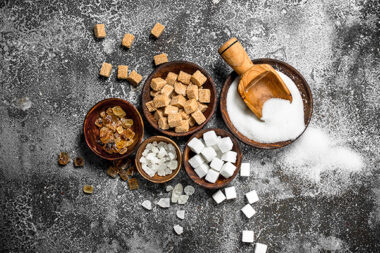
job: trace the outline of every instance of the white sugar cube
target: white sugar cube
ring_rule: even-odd
[[[203,149],[205,147],[202,141],[197,138],[193,138],[188,144],[188,146],[194,153],[199,154]]]
[[[210,164],[210,167],[215,170],[218,171],[220,171],[224,163],[223,161],[216,157],[214,157]]]
[[[241,210],[245,215],[247,218],[251,218],[256,212],[250,204],[248,204],[244,206]]]
[[[235,163],[237,158],[237,153],[233,151],[227,151],[227,152],[223,154],[221,159],[228,162]]]
[[[203,139],[206,145],[207,146],[209,147],[217,144],[218,140],[218,138],[215,132],[216,131],[208,131],[203,134]]]
[[[183,227],[179,225],[174,225],[174,227],[173,228],[177,235],[178,234],[179,235],[183,233]]]
[[[220,173],[223,177],[227,178],[231,177],[234,173],[236,169],[236,166],[229,162],[228,162],[224,164],[222,168]]]
[[[231,199],[235,199],[237,197],[236,190],[234,186],[229,187],[225,188],[225,192],[226,198],[227,200]]]
[[[251,191],[245,194],[246,197],[249,203],[250,204],[251,204],[258,201],[259,199],[256,191],[254,190]]]
[[[178,218],[183,220],[185,217],[185,210],[177,210],[176,215]]]
[[[184,188],[184,193],[189,196],[195,193],[195,188],[193,186],[189,185],[185,187]]]
[[[152,205],[151,201],[147,200],[146,200],[144,201],[143,201],[141,205],[146,209],[148,210],[152,210]]]
[[[223,138],[219,141],[217,145],[218,145],[218,147],[222,153],[226,153],[227,151],[231,151],[233,147],[233,143],[231,139],[229,138],[231,137],[225,137]]]
[[[243,230],[242,233],[242,242],[249,243],[253,243],[254,239],[254,232],[250,230]]]
[[[209,168],[208,164],[204,163],[202,164],[197,168],[194,169],[194,170],[199,177],[202,178],[208,173]]]
[[[249,177],[250,175],[250,163],[242,163],[241,165],[240,172],[240,176],[243,177]]]
[[[208,172],[205,178],[205,180],[211,183],[215,183],[219,176],[219,172],[217,172],[214,170],[210,169],[209,171],[208,169]]]
[[[214,157],[216,157],[216,153],[214,149],[211,147],[208,147],[204,148],[201,152],[201,154],[203,157],[207,162],[211,162]]]
[[[183,195],[179,196],[177,203],[181,205],[184,205],[188,200],[189,199],[189,195]]]
[[[215,201],[218,205],[219,204],[225,200],[226,198],[222,191],[220,190],[217,191],[217,192],[212,195],[212,197]]]
[[[196,155],[194,156],[190,159],[188,161],[190,165],[194,168],[198,168],[200,165],[204,163],[204,159],[199,155]]]
[[[161,199],[157,202],[157,206],[158,205],[163,208],[169,208],[170,206],[170,198],[159,198]]]
[[[267,249],[267,245],[260,243],[256,243],[255,246],[255,251],[253,252],[258,253],[266,253]]]

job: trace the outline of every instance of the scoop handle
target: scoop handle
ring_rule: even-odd
[[[235,72],[237,72],[240,77],[243,74],[249,69],[254,66],[251,60],[245,50],[241,44],[237,39],[237,38],[234,37],[230,39],[220,47],[218,51],[221,56],[225,61],[228,64],[233,68]]]

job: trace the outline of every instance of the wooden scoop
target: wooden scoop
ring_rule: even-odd
[[[251,111],[261,120],[263,104],[270,98],[279,98],[292,101],[292,97],[290,92],[285,84],[279,75],[272,66],[265,64],[254,65],[239,41],[235,38],[231,38],[223,45],[219,48],[218,52],[222,57],[237,73],[241,78],[238,87],[238,92]]]

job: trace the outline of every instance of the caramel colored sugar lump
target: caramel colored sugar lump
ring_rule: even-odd
[[[204,103],[210,103],[211,96],[211,92],[210,89],[199,89],[199,95],[198,93],[199,102]]]
[[[163,109],[159,109],[155,111],[154,116],[155,120],[159,121],[158,120],[163,117],[164,117],[164,113]]]
[[[191,75],[183,71],[180,71],[177,79],[184,84],[189,85],[190,83]]]
[[[187,96],[189,99],[193,99],[198,100],[198,86],[194,85],[190,84],[192,85],[188,85],[187,88],[186,92]]]
[[[131,47],[133,42],[135,38],[135,36],[129,33],[125,34],[122,40],[122,46],[129,48]]]
[[[181,95],[176,95],[178,96],[173,96],[170,104],[174,106],[176,106],[180,108],[184,108],[183,107],[186,101],[186,98],[185,97]]]
[[[163,32],[165,27],[165,26],[157,22],[154,26],[151,31],[151,33],[155,38],[159,38]]]
[[[168,119],[166,117],[162,117],[158,120],[158,124],[159,128],[160,128],[164,130],[168,130],[169,128]]]
[[[194,118],[195,122],[199,125],[201,125],[206,119],[206,118],[202,112],[198,110],[197,110],[191,114],[192,118]]]
[[[178,113],[178,107],[170,105],[166,106],[164,111],[164,115],[174,114]]]
[[[182,120],[180,125],[176,127],[175,128],[175,132],[179,133],[183,133],[189,131],[189,124],[188,120]]]
[[[94,31],[95,37],[100,39],[101,38],[105,38],[106,36],[105,25],[103,24],[96,24],[94,27]]]
[[[186,114],[182,109],[177,112],[181,115],[182,119],[187,120],[191,117],[187,114]]]
[[[186,102],[184,105],[184,109],[185,113],[190,114],[197,110],[198,108],[198,104],[196,100],[195,99],[191,99],[187,101]]]
[[[182,122],[182,118],[180,114],[178,113],[174,114],[169,114],[168,117],[168,121],[169,127],[175,127],[180,126]]]
[[[187,86],[184,85],[180,82],[175,82],[174,86],[175,92],[179,95],[186,96],[186,90]]]
[[[129,75],[127,79],[132,85],[136,86],[141,82],[142,78],[143,77],[134,70],[129,74]]]
[[[177,80],[178,75],[172,72],[169,72],[167,75],[166,79],[165,80],[168,84],[174,86],[174,85]]]
[[[191,82],[199,86],[201,86],[207,81],[207,77],[204,75],[198,70],[191,76]]]
[[[156,96],[155,95],[154,100],[153,98],[155,108],[157,108],[166,107],[170,102],[170,98],[167,96],[163,94],[161,94]]]
[[[156,110],[155,104],[153,100],[150,101],[145,104],[149,112],[152,112]]]
[[[118,65],[117,78],[120,79],[127,79],[128,77],[128,66],[124,65]]]
[[[153,78],[150,84],[151,88],[155,91],[159,91],[160,90],[166,85],[166,81],[163,79],[159,77],[157,78]]]
[[[205,112],[207,110],[208,106],[204,104],[198,102],[198,108],[201,112]]]
[[[100,76],[109,77],[111,73],[112,69],[112,65],[108,63],[105,62],[104,61],[100,70]]]
[[[189,122],[189,126],[192,127],[194,126],[196,122],[195,121],[193,118],[194,117],[189,117],[188,122]]]
[[[160,90],[161,94],[163,94],[169,97],[170,97],[170,96],[174,90],[174,87],[170,85],[166,84],[161,90],[161,92]]]
[[[164,63],[168,62],[168,59],[166,54],[164,53],[154,56],[154,62],[156,66],[157,66]]]

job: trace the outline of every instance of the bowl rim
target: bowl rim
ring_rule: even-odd
[[[136,152],[135,161],[135,165],[137,170],[142,177],[151,182],[160,184],[161,183],[165,183],[175,178],[181,169],[182,165],[182,154],[180,149],[178,145],[171,139],[165,136],[157,135],[148,138],[143,141],[139,146]],[[142,153],[148,143],[151,143],[155,141],[163,141],[171,144],[175,147],[177,155],[177,159],[178,163],[177,167],[172,174],[170,174],[168,178],[163,180],[157,179],[157,180],[147,175],[145,171],[143,171],[140,161],[139,161],[142,155]]]
[[[141,105],[145,119],[154,129],[165,135],[173,137],[179,137],[188,136],[200,130],[207,124],[214,114],[217,107],[218,94],[216,90],[216,86],[214,81],[210,74],[203,68],[195,63],[188,61],[179,60],[181,61],[171,61],[160,65],[153,70],[146,80],[142,88],[141,97]],[[150,91],[150,83],[153,78],[154,74],[161,69],[172,65],[176,65],[178,64],[186,64],[191,66],[202,72],[206,76],[209,81],[211,85],[211,92],[215,94],[214,99],[208,104],[212,107],[210,114],[206,118],[204,122],[193,129],[183,133],[177,133],[173,130],[169,131],[168,130],[164,130],[158,127],[158,125],[147,116],[152,114],[149,112],[145,105],[146,102],[150,102],[144,99],[144,94]]]
[[[140,144],[144,135],[144,125],[141,114],[140,113],[136,107],[130,102],[121,98],[118,98],[114,97],[112,98],[107,98],[97,102],[95,105],[90,108],[85,117],[83,124],[83,130],[86,143],[90,150],[98,156],[104,159],[111,161],[113,161],[126,158],[132,154]],[[141,133],[134,148],[124,154],[119,156],[120,157],[109,157],[99,153],[95,150],[93,148],[90,144],[88,140],[88,137],[86,131],[86,123],[88,122],[88,118],[91,112],[92,112],[100,105],[109,101],[118,101],[127,105],[134,109],[137,113],[141,126]]]
[[[229,88],[236,77],[238,77],[237,73],[233,71],[228,75],[223,85],[220,97],[220,101],[219,105],[224,123],[234,136],[242,142],[253,147],[261,149],[276,149],[284,147],[293,143],[300,138],[307,129],[312,118],[313,110],[313,100],[312,93],[310,87],[305,79],[299,71],[289,64],[285,62],[278,60],[270,58],[260,58],[256,59],[252,59],[253,64],[268,64],[272,66],[275,64],[282,65],[300,79],[302,84],[306,91],[305,93],[298,89],[301,95],[306,95],[309,99],[309,103],[306,105],[310,110],[308,114],[304,113],[304,120],[306,120],[304,129],[295,139],[291,140],[284,141],[272,143],[262,143],[252,140],[245,136],[237,130],[230,120],[227,111],[227,106],[226,101]],[[289,76],[292,80],[294,82],[293,76]],[[303,103],[305,107],[305,103],[303,102]]]

